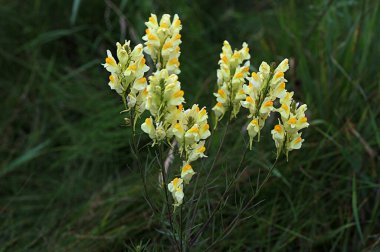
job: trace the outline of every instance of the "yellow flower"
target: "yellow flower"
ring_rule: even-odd
[[[187,151],[188,155],[187,162],[190,162],[188,163],[198,160],[196,159],[207,157],[204,153],[205,153],[206,149],[204,145],[205,143],[205,141],[201,141],[198,143],[196,143],[187,147]]]
[[[161,69],[166,68],[169,73],[180,74],[179,64],[180,65],[179,61],[180,51],[181,38],[180,31],[182,28],[181,22],[177,14],[174,16],[172,22],[170,15],[164,14],[159,22],[156,15],[152,14],[148,22],[145,23],[147,27],[146,34],[143,38],[145,44],[144,51],[151,56],[153,60],[156,65],[157,69]]]
[[[148,93],[146,108],[153,116],[157,117],[163,117],[185,101],[183,97],[184,93],[181,89],[180,81],[179,83],[178,76],[174,74],[169,75],[167,70],[163,68],[163,70],[155,72],[152,76],[149,77],[149,84],[147,89]]]
[[[277,151],[277,157],[279,157],[285,138],[285,130],[283,126],[280,121],[280,123],[276,125],[275,125],[273,130],[271,132],[273,140],[274,140]]]
[[[172,196],[174,200],[174,206],[176,207],[180,206],[183,202],[184,195],[183,190],[183,179],[179,178],[174,178],[168,185],[168,189],[172,194]]]
[[[134,109],[135,119],[136,120],[144,110],[145,106],[136,107],[137,98],[140,94],[146,88],[147,84],[144,74],[150,69],[145,63],[146,63],[143,53],[143,46],[140,44],[131,49],[130,45],[130,41],[125,41],[125,44],[116,43],[117,51],[117,57],[119,62],[116,61],[111,52],[107,49],[107,56],[103,65],[111,74],[109,77],[109,83],[110,88],[115,90],[118,94],[122,96],[124,101],[127,101],[127,109]]]
[[[231,109],[231,118],[236,117],[236,116],[240,109],[241,104],[240,102],[245,99],[245,94],[243,88],[244,80],[249,71],[249,60],[250,58],[249,49],[246,43],[243,43],[242,49],[232,51],[231,47],[228,41],[224,41],[218,64],[220,65],[220,69],[217,70],[217,78],[218,90],[215,94],[217,101],[217,105],[213,109],[216,116],[220,121],[227,109]]]
[[[260,108],[260,113],[263,118],[266,118],[269,114],[274,108],[273,105],[273,100],[272,102],[271,98],[266,97],[263,102]]]
[[[286,121],[289,117],[290,113],[290,107],[293,100],[293,98],[294,92],[286,92],[284,97],[280,98],[280,104],[281,104],[280,108],[276,109],[276,111],[280,113],[282,120],[282,121]]]
[[[119,71],[119,67],[110,50],[107,50],[107,57],[105,59],[105,63],[103,65],[109,73],[114,73]]]
[[[254,99],[250,96],[246,96],[246,97],[245,101],[241,101],[242,108],[243,107],[249,109],[251,115],[255,113],[256,109],[256,105]]]
[[[223,103],[219,102],[217,102],[215,106],[211,109],[214,111],[216,117],[221,119],[225,113],[226,112],[226,108],[224,107]]]
[[[252,149],[253,138],[260,132],[261,128],[259,123],[259,119],[255,117],[250,122],[247,127],[247,129],[250,139],[250,149]]]
[[[193,170],[191,165],[187,163],[184,163],[184,164],[181,170],[181,178],[184,180],[185,184],[189,184],[189,183],[191,179],[195,173]]]
[[[146,133],[148,134],[151,139],[154,139],[155,137],[155,128],[153,124],[153,121],[151,117],[147,118],[146,118],[144,123],[141,125],[141,129]]]
[[[296,149],[300,149],[304,141],[305,140],[301,138],[302,133],[295,133],[297,134],[293,134],[290,138],[289,143],[287,146],[287,150],[290,151]]]
[[[165,139],[167,135],[166,136],[166,131],[164,127],[163,126],[162,122],[158,122],[154,125],[153,121],[151,117],[147,118],[146,118],[145,122],[141,125],[141,130],[142,128],[143,132],[147,133],[149,136],[153,141],[153,145]]]
[[[109,85],[111,89],[115,90],[118,94],[122,94],[125,91],[119,80],[118,76],[114,73],[109,76],[109,81],[108,85]]]
[[[190,145],[201,140],[207,139],[210,135],[209,126],[207,122],[207,112],[205,108],[199,109],[199,106],[196,104],[194,104],[191,109],[184,110],[184,115],[181,122],[185,130],[185,140],[186,144]]]

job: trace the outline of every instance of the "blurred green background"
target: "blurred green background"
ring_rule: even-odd
[[[158,231],[159,227],[143,198],[141,181],[129,148],[130,131],[124,127],[121,100],[107,87],[108,75],[101,65],[108,49],[115,51],[115,42],[130,38],[133,44],[140,43],[145,29],[144,22],[150,14],[178,13],[182,21],[181,70],[180,78],[188,104],[196,102],[209,108],[215,103],[210,97],[215,87],[217,63],[223,40],[227,39],[233,47],[240,47],[244,40],[250,45],[253,66],[258,67],[261,61],[279,61],[286,57],[290,58],[291,68],[287,75],[290,90],[295,91],[297,99],[308,104],[311,125],[304,133],[306,140],[302,149],[291,153],[289,162],[279,161],[276,174],[265,187],[259,199],[264,201],[253,209],[231,234],[213,249],[220,251],[380,251],[380,178],[379,174],[380,120],[380,34],[379,0],[263,1],[196,1],[60,0],[53,1],[29,0],[0,0],[0,205],[0,251],[124,251],[134,244],[149,243],[148,250],[169,251],[167,239]],[[246,161],[247,179],[240,182],[237,192],[249,192],[251,180],[255,181],[259,169],[263,169],[275,159],[274,145],[268,129],[263,139],[248,156]],[[234,167],[242,150],[243,136],[235,137],[244,125],[244,117],[228,134],[223,156],[217,169],[221,175],[223,167]],[[223,188],[223,184],[213,190],[216,200]],[[223,216],[228,219],[228,209],[233,209],[231,200],[231,207],[227,206]],[[151,186],[152,195],[158,194],[156,187]]]

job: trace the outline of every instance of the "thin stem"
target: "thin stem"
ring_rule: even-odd
[[[207,251],[219,241],[222,239],[224,239],[232,230],[236,223],[239,219],[240,217],[252,203],[256,198],[259,194],[263,186],[264,186],[271,176],[273,170],[277,162],[277,158],[275,162],[269,170],[266,176],[263,181],[258,188],[254,194],[248,201],[244,206],[238,213],[231,223],[228,226],[223,232],[222,236],[211,244],[206,250]]]
[[[195,204],[193,216],[190,223],[190,227],[192,227],[194,223],[196,216],[196,211],[197,213],[199,203],[201,198],[203,194],[208,181],[211,174],[215,166],[216,162],[216,161],[219,157],[224,141],[230,124],[230,121],[229,118],[226,124],[224,132],[220,143],[216,154],[212,164],[209,170],[205,181],[203,185],[199,194],[198,200],[196,202],[196,206]],[[192,245],[188,246],[191,247],[191,246]]]
[[[229,193],[232,187],[235,183],[239,176],[237,176],[240,169],[245,159],[248,148],[248,146],[246,147],[238,166],[233,177],[234,178],[228,185],[217,205],[207,220],[202,226],[196,234],[191,240],[189,246],[190,248],[196,242],[199,236],[203,234],[204,230],[206,229],[216,213],[217,212],[224,201],[224,200]]]
[[[152,210],[154,214],[157,213],[158,213],[158,209],[154,207],[154,206],[149,195],[147,187],[147,183],[145,173],[145,167],[142,166],[140,158],[138,152],[139,154],[138,146],[135,139],[135,133],[133,133],[132,138],[132,149],[136,159],[138,168],[139,169],[141,178],[143,182],[144,193],[144,197],[147,201],[148,204]]]
[[[171,230],[172,238],[173,239],[178,251],[181,251],[177,240],[174,234],[175,231],[173,223],[173,218],[169,201],[167,185],[166,174],[164,165],[163,152],[163,146],[161,142],[159,145],[159,161],[162,174],[163,184],[165,197],[167,209],[168,209],[169,221]]]
[[[144,197],[147,201],[149,205],[153,212],[154,213],[158,212],[158,211],[154,206],[150,198],[148,193],[146,180],[145,175],[145,166],[143,169],[139,155],[138,145],[136,142],[135,135],[136,137],[136,131],[134,125],[134,112],[131,108],[130,113],[130,121],[132,125],[132,142],[131,147],[134,155],[137,162],[138,170],[140,171],[140,175],[143,182],[144,193]],[[123,94],[122,96],[123,102],[125,110],[128,110],[125,96]]]
[[[182,252],[183,250],[183,218],[182,220],[183,216],[183,205],[181,205],[180,208],[180,251]]]

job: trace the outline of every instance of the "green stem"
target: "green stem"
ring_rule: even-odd
[[[232,187],[240,176],[237,176],[241,168],[246,156],[246,154],[248,150],[248,146],[247,145],[238,166],[233,177],[234,178],[228,185],[226,189],[220,199],[217,205],[207,220],[202,226],[196,234],[191,240],[189,246],[190,248],[195,243],[200,235],[202,235],[205,230],[213,218],[216,213],[219,209],[224,201],[224,200],[228,195]]]
[[[216,160],[218,159],[224,142],[230,123],[230,122],[229,118],[228,118],[223,135],[220,143],[215,157],[211,166],[209,170],[205,181],[202,187],[195,205],[193,215],[192,213],[192,218],[190,223],[190,227],[192,227],[194,223],[197,213],[199,203],[201,198],[203,194],[208,181],[211,174],[216,164]],[[189,245],[195,242],[191,242],[195,239],[194,238],[190,241]]]
[[[277,158],[275,162],[272,166],[268,172],[265,178],[258,188],[254,194],[248,201],[242,209],[241,209],[233,220],[223,232],[222,236],[211,244],[206,250],[207,251],[219,241],[225,238],[232,230],[239,219],[240,217],[252,203],[256,198],[259,194],[263,186],[264,186],[271,176],[273,170],[276,164],[278,159]]]
[[[163,146],[161,142],[159,145],[159,161],[162,175],[164,191],[167,209],[168,209],[168,217],[171,230],[172,238],[176,246],[178,251],[181,251],[177,240],[174,233],[175,233],[175,231],[173,223],[173,218],[169,201],[167,185],[167,181],[166,177],[167,173],[166,174],[163,156]]]

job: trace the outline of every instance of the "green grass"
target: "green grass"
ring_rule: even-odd
[[[288,57],[291,63],[288,89],[296,91],[297,99],[308,104],[311,125],[304,133],[306,140],[301,150],[292,152],[288,164],[283,159],[278,163],[276,172],[251,208],[231,234],[213,247],[213,251],[376,251],[380,246],[380,181],[379,177],[380,129],[380,101],[379,46],[380,4],[374,0],[350,1],[295,1],[201,1],[117,1],[111,6],[108,1],[0,1],[0,95],[0,158],[0,251],[124,251],[140,243],[148,243],[148,251],[168,251],[168,237],[143,198],[141,180],[129,148],[131,131],[123,126],[122,103],[107,85],[107,74],[102,67],[106,49],[113,49],[116,41],[131,39],[133,43],[140,43],[144,30],[144,22],[151,13],[179,13],[183,24],[183,36],[180,79],[189,105],[195,102],[210,108],[214,101],[210,97],[215,86],[217,63],[223,40],[227,39],[236,48],[245,40],[251,48],[252,64],[257,68],[262,60],[275,61]],[[240,204],[248,199],[260,171],[262,177],[275,158],[274,147],[268,129],[260,142],[247,156],[245,164],[246,171],[222,210],[196,246],[204,250],[233,218]],[[200,224],[223,192],[225,184],[225,174],[233,173],[244,147],[245,136],[241,133],[245,121],[243,116],[230,128],[222,152],[229,152],[218,160],[211,189],[202,201],[196,216],[196,225]],[[148,188],[155,202],[159,205],[161,193],[156,185]],[[157,185],[157,172],[153,167],[148,174],[150,184]],[[206,173],[212,158],[203,167],[199,161],[195,167],[201,175]],[[210,158],[216,151],[217,144],[214,140],[209,151]],[[142,135],[141,145],[149,140]]]

